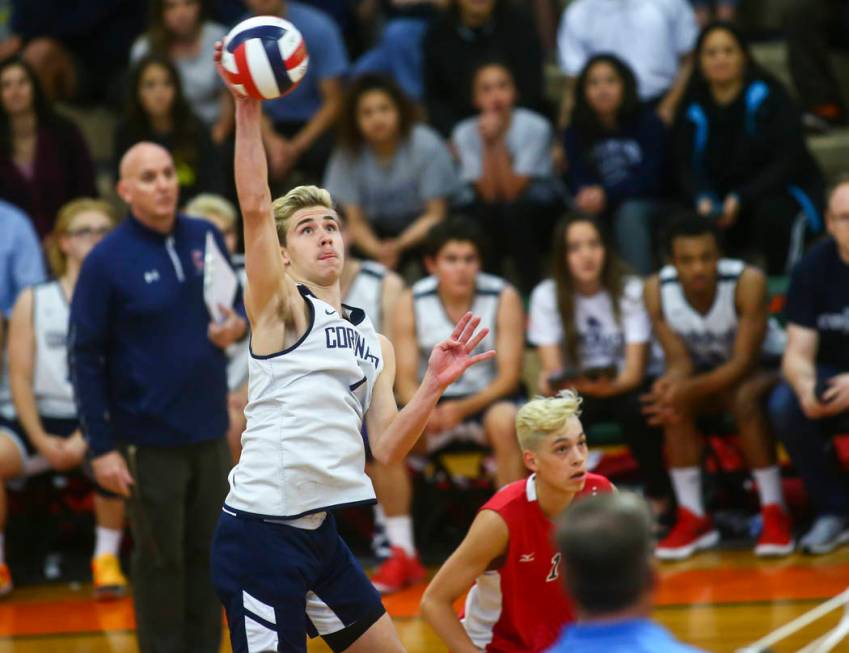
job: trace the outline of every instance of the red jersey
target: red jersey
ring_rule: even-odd
[[[553,524],[540,508],[537,499],[534,474],[527,479],[511,483],[494,495],[480,510],[494,510],[505,520],[509,533],[508,548],[500,569],[488,571],[479,576],[469,593],[465,605],[463,625],[474,644],[487,653],[537,653],[545,650],[555,642],[565,624],[574,620],[573,605],[562,586],[559,571],[560,554],[556,551],[553,540]],[[608,478],[589,472],[583,489],[576,497],[614,491]]]

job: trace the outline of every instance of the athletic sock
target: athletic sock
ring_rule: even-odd
[[[679,506],[686,508],[698,516],[702,517],[705,513],[702,496],[701,470],[697,467],[685,467],[683,468],[674,468],[670,470],[671,479],[676,498]]]
[[[416,550],[413,537],[412,519],[410,515],[385,517],[385,523],[386,533],[390,546],[401,548],[408,556],[416,556]]]
[[[761,508],[771,504],[775,504],[785,509],[780,470],[776,464],[766,468],[751,470],[755,479],[760,500]]]
[[[118,555],[123,533],[123,531],[118,529],[112,529],[96,526],[96,541],[95,545],[94,558],[107,554]]]

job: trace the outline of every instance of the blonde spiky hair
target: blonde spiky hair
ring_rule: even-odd
[[[296,186],[283,196],[273,201],[272,207],[278,238],[281,245],[286,246],[286,236],[289,220],[298,210],[321,206],[334,210],[333,198],[326,189],[312,185]]]
[[[583,399],[572,389],[562,390],[552,397],[537,396],[520,408],[516,417],[516,427],[519,443],[522,450],[536,450],[543,438],[551,433],[559,431],[565,428],[570,418],[580,416],[580,406]]]

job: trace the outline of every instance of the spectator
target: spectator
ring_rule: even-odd
[[[787,5],[785,20],[788,61],[791,76],[804,112],[802,118],[804,126],[815,132],[824,132],[847,121],[846,103],[830,57],[830,48],[849,49],[849,0],[801,0]]]
[[[737,15],[737,7],[740,0],[690,0],[694,9],[696,20],[700,28],[705,28],[713,19],[727,22],[734,22]]]
[[[185,97],[194,112],[203,122],[210,131],[213,142],[220,144],[231,134],[233,126],[233,101],[217,74],[212,56],[215,42],[222,39],[227,32],[223,26],[208,19],[209,14],[206,0],[153,0],[150,5],[150,20],[147,32],[136,40],[131,51],[131,60],[134,64],[147,54],[152,53],[169,58],[178,69]]]
[[[547,653],[699,653],[696,649],[679,643],[663,628],[650,620],[652,596],[658,578],[651,561],[653,541],[649,512],[638,496],[630,493],[616,493],[588,497],[571,505],[557,521],[557,542],[562,563],[563,583],[575,602],[578,615],[578,622],[566,626],[559,640]]]
[[[580,398],[572,391],[563,391],[555,397],[535,399],[523,406],[516,417],[516,427],[525,465],[534,473],[529,478],[515,481],[497,492],[480,510],[463,541],[438,572],[426,590],[421,603],[422,614],[449,648],[457,653],[512,651],[539,653],[553,643],[561,626],[574,619],[574,606],[559,583],[560,559],[553,546],[553,520],[572,503],[582,501],[594,494],[615,491],[606,477],[587,472],[587,442],[579,416]],[[470,586],[461,622],[453,607]]]
[[[0,421],[0,461],[3,480],[30,475],[50,468],[62,472],[78,467],[84,462],[86,445],[77,416],[72,387],[68,379],[67,342],[69,306],[83,259],[97,242],[113,228],[114,220],[109,205],[97,200],[79,199],[69,203],[60,211],[48,252],[55,280],[25,289],[19,295],[10,321],[9,334],[9,377],[17,419]],[[124,499],[95,486],[94,507],[96,522],[95,550],[91,561],[95,594],[99,599],[122,595],[127,590],[127,582],[121,570],[118,558],[124,525]],[[0,595],[11,592],[12,582],[3,548],[7,514],[5,483],[0,483]]]
[[[734,415],[743,454],[752,471],[759,494],[763,527],[754,550],[758,556],[789,555],[794,547],[791,522],[784,503],[781,478],[762,400],[777,381],[776,371],[760,363],[765,358],[776,359],[783,347],[782,334],[769,329],[766,300],[766,279],[762,272],[734,259],[721,259],[717,233],[712,224],[693,214],[682,218],[669,229],[669,264],[645,283],[645,302],[665,355],[666,369],[643,400],[650,423],[664,428],[668,464],[678,506],[677,521],[668,535],[659,543],[655,554],[662,559],[682,559],[717,544],[720,536],[704,507],[700,467],[702,444],[696,425],[698,419],[728,411]]]
[[[64,0],[12,0],[12,31],[19,39],[22,57],[36,70],[48,97],[54,101],[102,102],[115,99],[121,76],[127,66],[128,46],[143,29],[145,4],[136,0],[85,0],[69,3]]]
[[[777,435],[786,448],[805,485],[817,516],[812,527],[800,540],[801,550],[813,554],[826,553],[849,540],[849,486],[828,442],[833,434],[846,432],[849,407],[849,329],[846,322],[849,311],[849,181],[845,177],[831,192],[825,223],[830,237],[811,249],[793,272],[787,300],[788,341],[783,360],[784,381],[773,392],[769,405],[770,419]]]
[[[238,462],[241,448],[241,437],[246,425],[246,419],[244,413],[248,399],[248,370],[250,343],[249,338],[245,337],[227,347],[228,366],[227,371],[229,428],[226,436],[234,464]],[[200,194],[185,206],[184,213],[190,216],[206,219],[216,227],[222,235],[243,292],[246,287],[247,281],[243,255],[236,253],[238,237],[238,229],[236,209],[226,198],[212,194]]]
[[[643,285],[641,278],[626,276],[619,260],[606,248],[598,222],[589,217],[577,213],[560,222],[554,234],[553,276],[539,284],[531,294],[528,341],[535,346],[541,362],[539,390],[548,396],[562,387],[574,387],[582,396],[582,415],[588,424],[604,421],[617,421],[640,468],[646,492],[658,516],[671,508],[671,490],[663,459],[661,432],[648,427],[642,415],[639,396],[648,386],[646,371],[651,347],[651,325],[642,299]]]
[[[339,145],[334,152],[325,175],[324,184],[344,209],[348,221],[352,244],[365,255],[378,261],[389,268],[397,268],[401,259],[416,250],[430,228],[445,217],[449,197],[455,189],[455,173],[449,152],[438,135],[429,127],[416,122],[416,109],[390,78],[366,74],[353,83],[344,102]]]
[[[95,195],[94,170],[88,148],[76,126],[54,112],[30,66],[22,60],[13,58],[0,63],[0,197],[16,205],[30,216],[40,238],[44,238],[52,229],[58,210],[68,201],[77,197]]]
[[[641,274],[649,274],[654,270],[655,248],[652,237],[657,231],[654,224],[659,212],[658,199],[663,192],[667,138],[664,125],[654,112],[640,104],[636,89],[636,81],[628,65],[614,55],[600,54],[590,58],[577,78],[573,119],[565,131],[564,142],[568,168],[567,177],[578,209],[591,215],[602,216],[611,226],[618,251],[625,261]]]
[[[509,63],[509,70],[517,85],[518,97],[522,106],[538,111],[543,111],[543,57],[536,29],[530,16],[508,0],[454,0],[453,6],[430,25],[424,41],[424,81],[425,103],[429,122],[447,138],[458,121],[474,114],[472,78],[481,63],[495,58]]]
[[[429,233],[426,246],[426,263],[430,276],[418,282],[403,294],[397,305],[393,330],[397,370],[396,391],[401,404],[410,402],[427,366],[428,354],[433,345],[451,332],[450,323],[470,311],[481,318],[480,327],[490,332],[478,346],[479,351],[495,349],[496,357],[472,368],[447,388],[441,401],[432,412],[422,437],[414,450],[420,453],[434,452],[455,441],[468,441],[491,446],[495,454],[496,485],[500,487],[524,476],[524,469],[516,441],[514,423],[522,360],[524,316],[520,298],[514,289],[501,279],[480,272],[480,233],[473,225],[453,218],[436,226]],[[388,534],[393,555],[374,574],[372,581],[381,592],[395,591],[424,578],[424,569],[418,562],[413,544],[410,508],[412,490],[406,472],[392,475],[396,485],[381,494],[395,498],[392,504],[384,502]],[[373,467],[374,485],[386,487],[387,465]],[[406,533],[393,525],[393,519],[405,526]]]
[[[472,78],[474,103],[480,113],[459,123],[452,133],[452,145],[460,159],[460,179],[470,186],[475,196],[473,211],[476,218],[497,243],[493,258],[486,267],[498,269],[508,256],[512,257],[522,291],[527,294],[540,278],[540,252],[545,252],[554,218],[562,204],[562,196],[554,178],[551,150],[553,135],[552,127],[543,116],[516,106],[516,85],[508,67],[501,62],[484,62],[475,72]]]
[[[320,181],[333,146],[331,129],[341,110],[343,95],[343,78],[349,66],[345,46],[338,28],[329,17],[319,10],[291,0],[246,0],[245,4],[256,15],[281,16],[295,25],[303,36],[309,55],[309,68],[296,89],[283,98],[262,103],[266,117],[263,122],[263,139],[267,152],[271,181],[281,181],[296,167],[311,181]]]
[[[170,60],[159,55],[152,54],[144,57],[135,64],[130,74],[127,106],[123,117],[116,127],[114,143],[115,170],[124,155],[135,144],[144,141],[157,143],[169,151],[174,159],[182,200],[187,201],[202,192],[221,193],[224,185],[221,161],[210,138],[207,127],[195,116],[184,96],[178,71]]]
[[[820,231],[823,180],[818,166],[806,147],[797,110],[780,83],[755,63],[747,46],[735,26],[716,22],[701,32],[696,47],[696,66],[675,125],[673,161],[685,199],[704,217],[714,220],[721,231],[726,250],[737,257],[752,247],[765,258],[767,274],[783,274],[798,255],[805,229],[804,216],[809,231]]]
[[[226,487],[230,458],[225,436],[227,425],[226,347],[245,335],[245,321],[233,312],[223,324],[211,323],[203,297],[203,253],[207,234],[212,232],[221,251],[226,251],[219,232],[209,224],[176,214],[178,187],[175,164],[166,150],[152,143],[140,143],[125,153],[117,192],[130,207],[130,216],[85,259],[70,309],[71,376],[97,482],[108,490],[130,498],[128,514],[135,545],[132,558],[134,603],[140,652],[168,650],[218,653],[221,635],[221,612],[210,578],[210,545]]]
[[[353,65],[352,74],[357,76],[367,73],[377,73],[390,75],[408,97],[418,102],[424,98],[423,77],[423,40],[429,24],[435,15],[437,7],[447,6],[451,0],[381,0],[380,4],[386,22],[377,44],[361,56]]]
[[[558,51],[560,67],[567,77],[563,118],[567,121],[572,109],[574,80],[593,55],[601,53],[613,54],[623,60],[633,70],[637,80],[639,99],[656,106],[659,114],[667,123],[671,123],[691,69],[692,51],[697,32],[697,27],[692,9],[686,0],[576,0],[567,7],[562,16],[558,33]]]

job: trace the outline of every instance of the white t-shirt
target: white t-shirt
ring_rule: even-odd
[[[585,369],[615,366],[621,370],[625,361],[625,345],[649,342],[651,335],[651,323],[643,302],[643,281],[638,278],[629,278],[625,284],[620,302],[620,324],[616,320],[610,295],[606,290],[590,296],[575,295],[575,323],[579,341],[577,348],[580,368]],[[553,279],[547,279],[536,286],[531,294],[528,339],[534,346],[559,345],[563,343],[564,333],[557,303],[556,286]]]
[[[563,13],[558,32],[558,58],[561,69],[569,76],[577,76],[589,58],[600,53],[614,54],[624,60],[633,70],[637,79],[639,96],[644,100],[654,98],[666,92],[677,75],[679,58],[693,49],[698,33],[698,28],[692,8],[687,0],[575,0]]]

